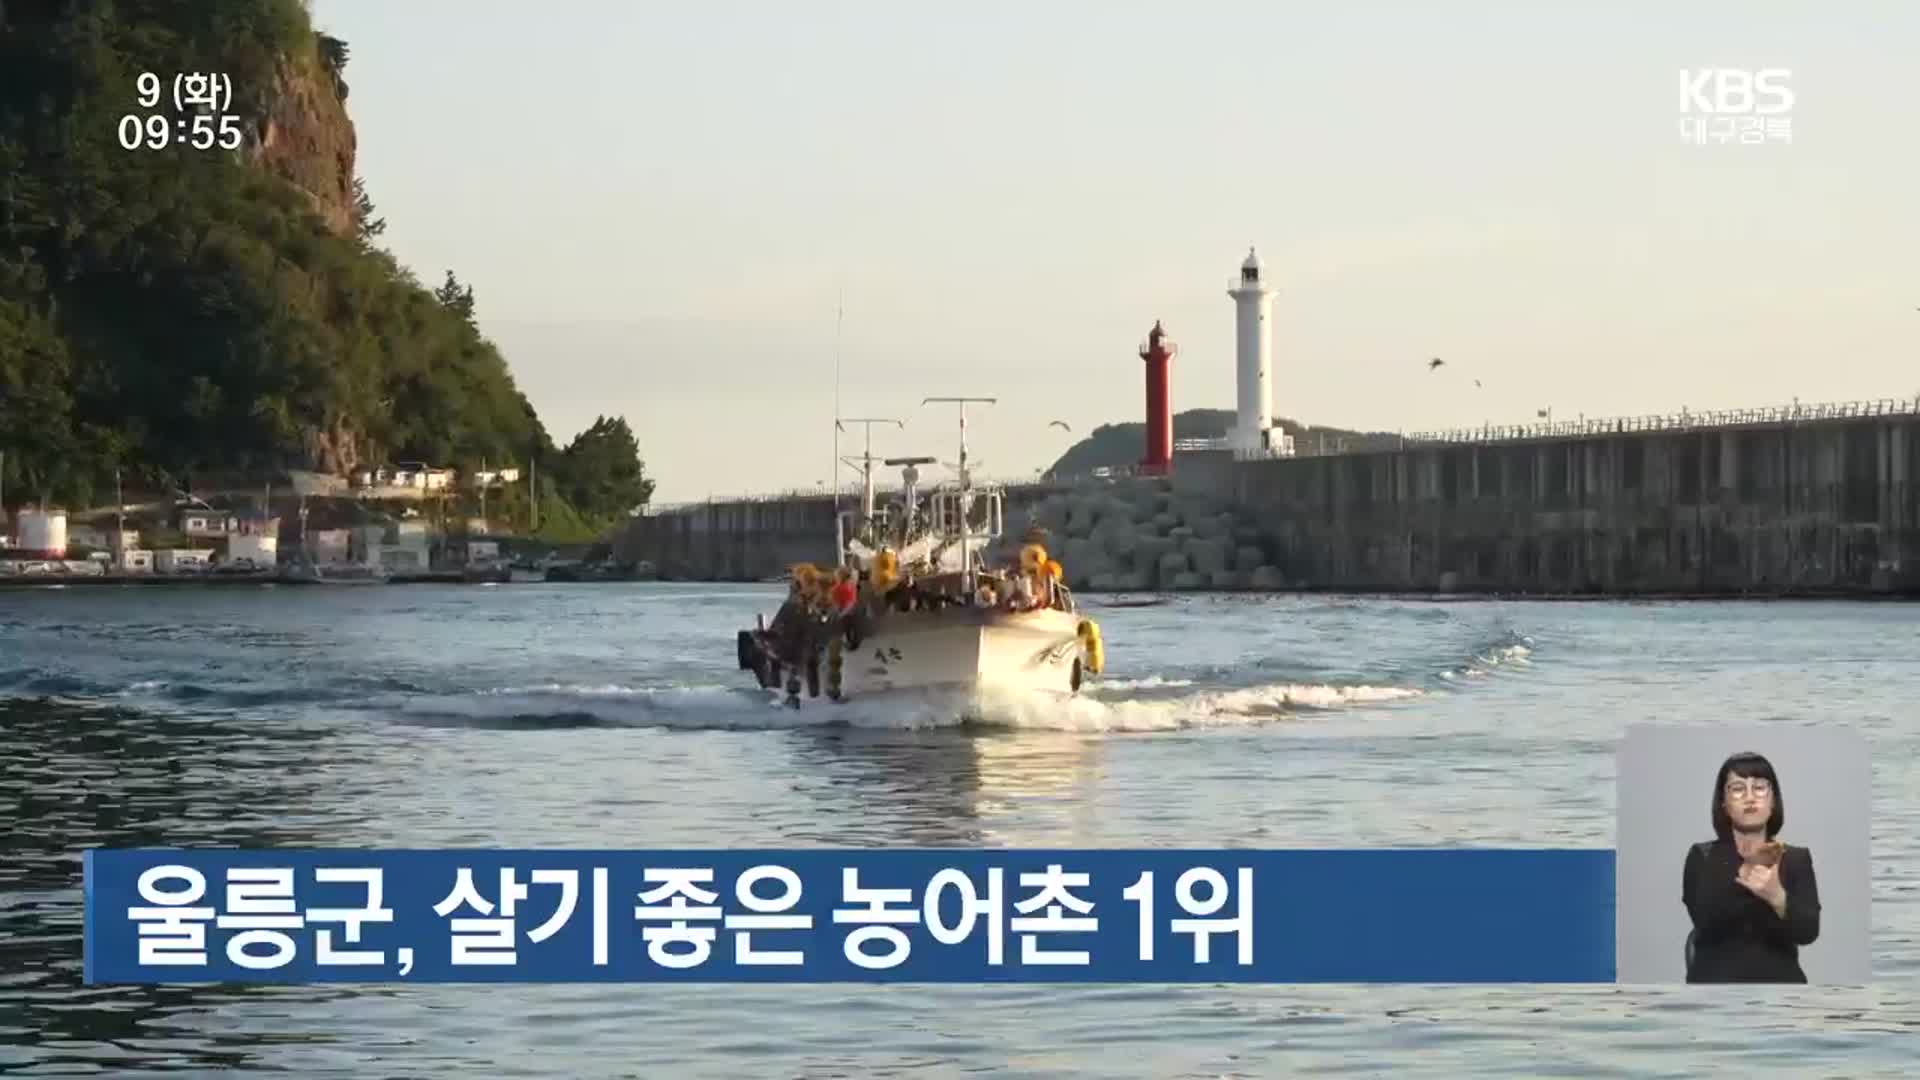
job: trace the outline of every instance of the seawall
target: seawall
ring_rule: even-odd
[[[1920,589],[1920,534],[1914,480],[1920,473],[1920,418],[1909,413],[1750,423],[1702,429],[1574,435],[1460,445],[1425,445],[1379,453],[1242,463],[1232,468],[1224,488],[1270,539],[1290,584],[1324,588],[1623,594],[1684,593],[1719,595],[1795,591],[1894,593]]]
[[[1074,586],[1082,590],[1263,589],[1577,595],[1920,595],[1920,417],[1909,402],[1875,412],[1810,417],[1762,411],[1706,426],[1666,420],[1635,431],[1628,422],[1581,423],[1470,440],[1412,440],[1399,449],[1250,461],[1208,451],[1177,454],[1173,479],[1126,479],[1010,490],[1005,523],[1012,538],[1038,524]],[[635,520],[614,539],[621,557],[651,560],[669,579],[754,580],[780,575],[792,562],[831,560],[834,531],[830,496],[705,504]]]

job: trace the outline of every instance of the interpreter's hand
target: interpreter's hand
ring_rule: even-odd
[[[1745,862],[1736,875],[1739,883],[1778,911],[1783,910],[1786,898],[1783,886],[1779,879],[1778,865],[1763,865],[1752,862]]]

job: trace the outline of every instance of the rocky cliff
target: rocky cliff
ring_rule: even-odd
[[[118,477],[168,491],[215,472],[343,471],[368,455],[455,465],[534,459],[557,453],[498,350],[477,330],[471,290],[452,283],[438,294],[373,240],[380,225],[356,176],[357,139],[345,106],[345,44],[317,32],[300,0],[196,0],[192,3],[25,4],[0,2],[0,404],[6,492],[29,491],[46,500],[93,505]],[[142,73],[225,73],[232,94],[219,111],[243,119],[241,153],[214,153],[181,143],[131,154],[113,135],[139,100],[133,89]]]
[[[312,47],[278,58],[269,84],[260,91],[258,117],[245,155],[254,164],[289,182],[306,196],[334,233],[344,236],[354,233],[357,221],[355,178],[357,142],[354,127],[345,107],[347,89],[340,72],[345,60],[345,44],[324,34],[315,34]]]

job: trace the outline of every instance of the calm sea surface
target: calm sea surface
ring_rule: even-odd
[[[344,1076],[944,1076],[995,1070],[1026,1076],[1527,1075],[1914,1075],[1920,1056],[1920,608],[1902,605],[1434,603],[1369,599],[1198,597],[1149,608],[1096,610],[1108,637],[1108,679],[1070,710],[1000,707],[985,725],[963,725],[939,702],[790,711],[770,705],[735,668],[733,634],[777,599],[772,587],[513,585],[290,589],[67,589],[0,592],[0,1072],[121,1074],[277,1070]],[[1634,721],[1845,721],[1867,734],[1874,752],[1874,988],[1800,990],[1108,987],[475,987],[87,988],[80,983],[80,848],[99,845],[500,846],[1151,846],[1612,845],[1615,740]]]

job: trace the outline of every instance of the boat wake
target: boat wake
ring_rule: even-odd
[[[865,728],[916,730],[969,727],[1098,733],[1159,731],[1268,724],[1297,719],[1308,713],[1394,704],[1423,696],[1423,691],[1401,687],[1273,684],[1221,689],[1196,689],[1190,680],[1156,678],[1091,683],[1076,697],[1038,692],[1010,693],[919,690],[893,691],[843,703],[811,698],[798,710],[784,706],[780,692],[733,686],[548,686],[418,698],[404,703],[393,717],[401,722],[433,726],[531,730],[600,727],[644,727],[689,730],[780,730],[836,725]]]
[[[898,690],[836,704],[825,697],[806,699],[801,709],[786,708],[780,692],[729,681],[694,685],[664,681],[632,684],[592,681],[539,683],[480,690],[422,686],[411,679],[369,673],[317,685],[281,687],[245,682],[230,685],[178,671],[124,681],[90,679],[79,674],[26,668],[0,669],[0,699],[53,697],[179,712],[302,713],[316,709],[354,714],[372,721],[433,728],[538,731],[599,728],[681,730],[798,730],[837,726],[882,730],[989,729],[1093,733],[1155,732],[1308,723],[1334,715],[1392,709],[1437,694],[1467,691],[1493,677],[1523,672],[1534,662],[1532,638],[1508,630],[1477,640],[1440,666],[1394,665],[1373,673],[1270,672],[1225,682],[1190,672],[1093,679],[1075,696],[1039,691],[970,694],[933,690]]]
[[[1503,669],[1525,668],[1532,664],[1534,641],[1530,636],[1510,631],[1476,652],[1467,663],[1441,671],[1439,677],[1450,682],[1487,677]]]

